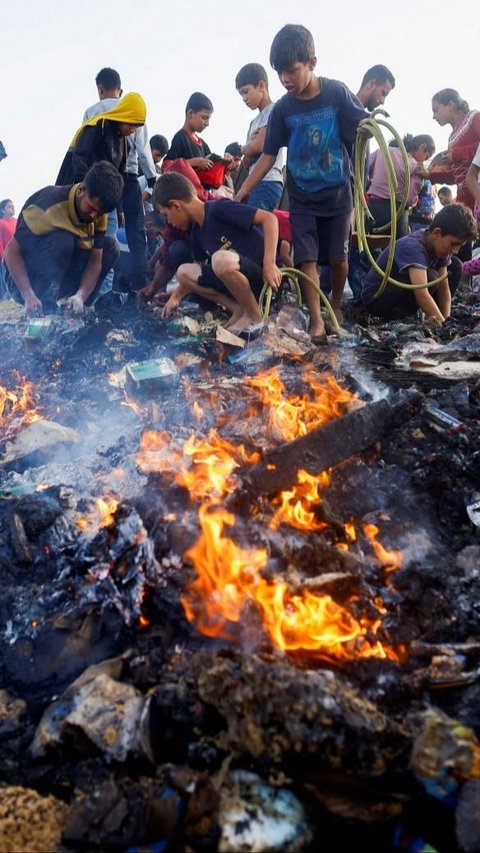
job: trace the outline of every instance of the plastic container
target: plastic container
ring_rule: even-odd
[[[174,362],[170,358],[164,357],[152,359],[146,361],[126,364],[126,387],[130,392],[151,394],[166,389],[170,389],[178,384],[179,378],[179,372]]]

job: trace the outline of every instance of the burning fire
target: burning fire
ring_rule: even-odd
[[[41,419],[42,416],[37,409],[37,400],[34,389],[34,384],[26,380],[21,381],[19,376],[19,383],[14,390],[8,390],[5,386],[0,386],[0,440],[4,442],[10,439],[22,428],[36,420]]]
[[[385,573],[389,574],[402,566],[402,552],[400,551],[386,549],[377,539],[380,530],[375,524],[364,524],[363,530],[367,538],[370,542],[377,558],[381,564],[385,567]]]
[[[114,515],[119,505],[119,501],[111,494],[104,498],[97,498],[93,508],[89,513],[79,517],[75,520],[75,524],[83,531],[92,535],[102,528],[108,526],[114,522]]]
[[[234,489],[229,481],[232,473],[241,464],[257,464],[260,460],[260,455],[255,452],[249,454],[243,445],[234,445],[230,442],[221,438],[215,430],[210,430],[206,440],[199,440],[192,434],[183,447],[183,454],[191,459],[191,467],[183,470],[176,476],[176,481],[187,488],[192,499],[199,500],[205,500],[212,496],[221,497]]]
[[[249,385],[257,390],[261,401],[267,409],[270,429],[281,436],[285,440],[292,440],[301,436],[341,415],[343,406],[354,399],[354,395],[341,387],[331,375],[323,375],[320,380],[318,374],[311,368],[304,372],[303,379],[309,387],[309,393],[287,397],[284,383],[280,377],[280,368],[276,367],[249,379]]]
[[[393,651],[383,646],[375,637],[382,620],[357,619],[330,597],[305,590],[300,594],[291,594],[285,581],[266,580],[261,573],[268,560],[266,549],[249,549],[238,546],[224,531],[235,523],[235,516],[220,506],[219,501],[234,490],[234,474],[237,467],[260,462],[259,453],[247,451],[242,444],[234,444],[211,429],[205,439],[190,435],[180,452],[167,432],[147,430],[143,434],[137,462],[146,471],[158,471],[188,489],[191,499],[201,502],[199,513],[201,532],[198,542],[184,555],[192,561],[198,575],[185,592],[182,601],[187,616],[204,635],[234,639],[236,625],[244,619],[247,604],[254,604],[261,614],[264,627],[275,645],[285,651],[303,650],[322,658],[336,661],[359,657],[398,658]],[[354,395],[339,386],[332,376],[318,376],[313,369],[305,371],[304,376],[309,391],[289,397],[278,367],[246,380],[248,385],[258,393],[258,400],[248,409],[254,435],[259,416],[267,414],[269,431],[283,440],[292,440],[338,417]],[[275,530],[282,522],[306,531],[318,531],[328,527],[315,510],[321,503],[321,490],[331,481],[328,472],[316,477],[299,470],[297,485],[277,496],[270,526]],[[398,552],[388,552],[377,540],[378,528],[366,526],[364,531],[377,557],[389,572],[400,563]],[[353,524],[345,523],[345,541],[336,544],[345,549],[358,538]],[[223,426],[229,422],[224,411],[220,411],[216,421]],[[379,599],[378,614],[385,612]],[[201,410],[199,406],[194,413],[198,419]]]
[[[331,660],[346,660],[354,656],[368,657],[395,658],[394,653],[369,637],[378,629],[380,622],[357,621],[346,609],[338,605],[330,596],[313,594],[308,591],[292,596],[285,582],[272,582],[265,579],[260,572],[268,562],[266,549],[245,549],[235,544],[232,539],[224,535],[224,527],[234,525],[234,515],[220,508],[205,503],[198,512],[202,534],[196,544],[186,552],[185,556],[194,562],[198,575],[181,599],[189,620],[194,621],[201,632],[208,636],[235,638],[231,623],[240,623],[247,602],[255,602],[261,613],[264,626],[274,644],[284,651],[310,651],[319,657]]]
[[[318,520],[312,507],[321,503],[321,498],[319,492],[320,488],[329,484],[330,478],[327,472],[317,475],[312,475],[303,470],[298,470],[298,482],[291,489],[281,492],[275,501],[279,506],[270,522],[270,527],[277,530],[282,522],[301,530],[320,530],[328,527],[326,523]]]

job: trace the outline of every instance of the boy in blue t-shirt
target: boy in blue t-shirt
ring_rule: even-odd
[[[270,212],[224,199],[203,202],[198,197],[191,181],[180,173],[170,172],[161,176],[156,182],[153,194],[153,203],[156,210],[163,215],[170,225],[182,231],[190,231],[190,241],[194,262],[180,265],[176,273],[179,284],[164,307],[161,316],[169,316],[178,306],[185,295],[193,293],[211,300],[232,313],[225,326],[233,333],[250,335],[262,328],[261,316],[257,299],[265,281],[276,291],[281,284],[281,273],[276,262],[277,248],[279,235],[277,218]]]
[[[360,122],[369,115],[343,83],[315,76],[314,69],[316,65],[315,48],[311,33],[302,25],[286,25],[275,36],[270,53],[270,61],[287,93],[274,106],[269,118],[262,154],[253,171],[241,187],[236,199],[242,201],[262,179],[272,166],[280,149],[285,146],[288,150],[287,167],[287,182],[293,237],[295,265],[319,285],[318,264],[330,263],[332,274],[332,305],[337,315],[341,315],[340,307],[348,271],[348,256],[353,206],[351,188],[351,164],[348,152],[352,150]],[[310,334],[313,342],[320,343],[326,334],[320,311],[320,300],[316,291],[307,283],[301,287],[310,313]]]
[[[462,264],[455,256],[467,240],[474,240],[477,235],[477,226],[472,213],[464,204],[452,204],[439,211],[427,229],[416,231],[399,239],[396,243],[391,278],[404,283],[423,286],[413,290],[399,287],[389,282],[381,295],[374,298],[382,279],[373,268],[367,273],[362,282],[362,302],[371,314],[393,319],[416,313],[418,308],[441,323],[450,316],[452,296],[458,286],[462,272]],[[382,252],[377,261],[379,267],[385,270],[389,251],[387,247]],[[438,278],[446,273],[449,277],[431,288],[427,288],[427,282]]]

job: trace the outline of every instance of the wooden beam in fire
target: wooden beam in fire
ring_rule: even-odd
[[[413,389],[399,391],[388,400],[384,399],[370,403],[328,423],[295,440],[283,444],[265,454],[261,463],[244,471],[241,476],[242,485],[248,493],[259,495],[268,495],[277,493],[294,485],[297,480],[297,472],[303,469],[311,474],[316,475],[366,450],[378,441],[390,430],[412,416],[424,399],[421,393]]]

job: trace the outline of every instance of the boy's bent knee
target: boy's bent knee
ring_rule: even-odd
[[[212,268],[215,274],[220,278],[221,278],[230,273],[239,271],[239,257],[236,252],[220,249],[212,255]]]
[[[200,265],[192,263],[185,263],[180,266],[177,270],[176,276],[178,281],[182,284],[192,282],[196,282],[201,274],[201,269]]]

